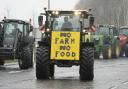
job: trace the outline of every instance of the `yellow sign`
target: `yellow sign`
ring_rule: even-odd
[[[64,31],[62,32],[52,31],[52,35],[51,46],[51,60],[79,60],[80,46],[80,32],[72,32]]]

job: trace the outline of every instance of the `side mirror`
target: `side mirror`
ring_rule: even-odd
[[[38,25],[41,26],[42,26],[43,20],[43,16],[38,16]]]
[[[30,32],[34,31],[33,30],[33,26],[30,26]]]
[[[89,23],[90,21],[90,26],[94,25],[94,17],[90,17]]]

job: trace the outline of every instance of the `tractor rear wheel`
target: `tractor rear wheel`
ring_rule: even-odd
[[[80,74],[80,79],[83,80],[93,80],[94,76],[94,49],[89,47],[85,48],[86,47],[82,48],[81,56],[80,63],[80,72],[79,70]]]
[[[104,46],[103,51],[103,58],[106,59],[111,59],[112,55],[112,51],[110,46]]]
[[[50,67],[53,67],[51,66],[50,65],[49,56],[49,51],[47,47],[39,47],[37,48],[36,57],[36,75],[37,79],[49,79],[49,75],[51,74],[48,73],[52,72],[51,75],[52,77],[53,75],[53,73],[50,69]]]

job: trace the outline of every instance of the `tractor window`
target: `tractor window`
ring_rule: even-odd
[[[23,24],[18,24],[18,28],[20,32],[23,32]]]
[[[24,25],[24,36],[27,36],[29,32],[29,25],[25,24]]]
[[[109,35],[109,28],[105,27],[98,27],[95,33],[97,35]]]
[[[120,30],[120,34],[123,34],[128,35],[128,28],[121,28]]]
[[[109,29],[110,33],[109,31],[110,35],[113,35],[113,28],[109,28],[110,30]]]
[[[9,22],[11,23],[5,23],[4,25],[4,29],[5,35],[12,35],[13,36],[16,32],[17,27],[18,29],[18,24],[14,22]]]
[[[113,29],[113,34],[114,36],[118,36],[119,35],[119,31],[115,26]]]
[[[6,34],[10,34],[12,33],[15,34],[13,32],[17,29],[21,32],[23,32],[23,24],[19,24],[15,22],[8,22],[10,23],[5,23],[4,26],[4,30]]]
[[[80,20],[79,16],[74,16],[70,15],[72,16],[68,15],[64,15],[60,16],[58,18],[54,18],[53,20],[53,24],[52,24],[54,32],[55,31],[80,31]]]

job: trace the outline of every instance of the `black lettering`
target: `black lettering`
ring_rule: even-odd
[[[69,44],[69,39],[67,38],[65,38],[65,44]]]
[[[59,54],[63,57],[65,54],[66,53],[62,52]]]
[[[66,37],[66,33],[60,33],[60,37]]]
[[[60,51],[56,51],[56,56],[54,57],[57,57],[59,52]]]
[[[76,56],[75,52],[72,52],[72,57],[75,57]]]
[[[68,51],[72,48],[68,45],[67,47],[66,47],[67,52]]]
[[[60,46],[60,50],[66,50],[66,46]]]
[[[71,44],[75,44],[75,39],[71,39]]]
[[[71,37],[71,33],[67,33],[67,37]]]
[[[71,33],[60,33],[60,37],[69,37],[67,38],[71,37]]]
[[[70,52],[66,52],[66,56],[69,57],[70,56]]]
[[[60,44],[65,44],[64,40],[62,38],[60,41]]]
[[[60,38],[55,38],[55,44],[57,44],[59,39]]]
[[[60,46],[60,50],[65,50],[69,51],[71,49],[70,46]]]

